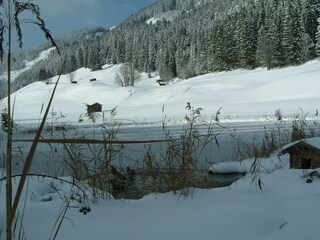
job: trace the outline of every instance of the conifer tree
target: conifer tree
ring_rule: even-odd
[[[215,29],[214,36],[214,57],[213,55],[214,61],[214,70],[218,71],[222,71],[230,69],[229,68],[227,61],[227,57],[226,44],[225,46],[226,40],[226,33],[224,28],[222,25],[218,24]]]
[[[158,66],[157,66],[161,79],[168,81],[173,79],[175,76],[175,74],[172,67],[172,60],[170,59],[171,57],[168,48],[162,47],[159,53],[159,55],[157,63]]]
[[[298,6],[294,0],[289,0],[286,2],[285,9],[284,34],[285,47],[287,58],[287,63],[294,65],[303,63],[305,61],[307,53],[306,54],[307,45],[305,32],[301,15]]]
[[[77,70],[78,69],[78,65],[77,60],[75,54],[71,54],[71,55],[67,63],[67,72],[69,73]]]
[[[78,51],[78,66],[79,68],[84,67],[85,63],[84,65],[84,54],[81,46]]]
[[[205,39],[204,32],[200,30],[197,30],[193,41],[195,41],[193,43],[195,46],[196,51],[195,58],[196,60],[194,66],[196,75],[199,75],[207,72],[207,59],[206,54]]]
[[[284,66],[286,62],[286,58],[284,42],[283,40],[284,38],[284,20],[282,19],[284,8],[279,7],[279,4],[278,6],[274,6],[271,11],[275,14],[271,17],[270,15],[269,22],[269,27],[270,37],[274,40],[275,44],[275,48],[272,67],[283,66]]]
[[[154,37],[152,36],[148,36],[150,37],[148,45],[148,58],[146,59],[147,63],[147,69],[148,73],[154,72],[156,69],[156,56],[157,52],[156,47],[156,41]]]
[[[262,26],[261,27],[258,34],[257,53],[257,60],[260,66],[266,66],[268,70],[272,68],[274,59],[275,49],[276,45],[275,40],[272,36],[272,35],[271,31],[270,33],[268,27]]]
[[[318,0],[301,0],[302,16],[305,32],[308,34],[312,43],[311,50],[310,48],[311,53],[311,57],[314,57],[314,49],[315,37],[317,30],[318,23],[317,20],[318,9],[315,7],[320,4]]]
[[[40,81],[46,80],[51,77],[51,73],[44,68],[42,68],[44,67],[40,68],[39,72],[38,77]]]
[[[182,38],[177,44],[177,49],[175,58],[176,58],[175,62],[176,62],[177,73],[177,77],[181,78],[182,79],[187,79],[193,76],[193,74],[190,70],[190,59],[189,50],[187,46],[187,42],[186,38]]]
[[[95,43],[91,45],[91,49],[89,51],[88,60],[88,64],[87,64],[89,68],[91,68],[92,71],[101,70],[103,65],[103,63],[100,54],[100,50],[99,43]]]
[[[239,50],[239,59],[240,67],[247,68],[254,68],[256,65],[256,53],[257,35],[257,31],[255,25],[255,21],[252,16],[247,13],[244,17],[242,22],[240,22],[240,29]]]
[[[317,58],[318,57],[320,57],[320,15],[317,20],[318,24],[316,35],[316,47],[315,49]],[[319,13],[320,11],[320,4],[319,6]]]

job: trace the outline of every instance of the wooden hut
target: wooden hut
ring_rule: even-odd
[[[160,86],[164,86],[168,84],[168,81],[160,79],[156,80],[156,83],[160,84],[158,85]]]
[[[290,155],[290,168],[301,169],[303,169],[320,168],[320,137],[315,137],[317,138],[311,138],[299,140],[289,144],[280,149],[280,153],[282,154],[289,153]]]
[[[95,103],[91,105],[87,104],[86,107],[87,105],[87,114],[90,115],[95,112],[101,112],[102,110],[102,105],[99,103]]]

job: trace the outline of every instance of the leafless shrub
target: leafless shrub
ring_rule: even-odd
[[[139,80],[140,79],[140,75],[138,71],[135,68],[133,63],[129,62],[125,63],[120,67],[120,68],[118,73],[116,73],[115,78],[115,83],[120,86],[123,87],[130,86],[134,86],[135,82]]]
[[[286,123],[280,122],[269,128],[264,126],[264,130],[263,134],[257,133],[253,135],[252,139],[248,141],[248,139],[244,139],[239,135],[235,132],[231,135],[236,146],[234,150],[234,158],[240,161],[251,158],[268,158],[271,154],[282,146],[286,144],[290,141],[290,130]]]
[[[283,120],[283,116],[281,111],[282,110],[278,109],[276,110],[274,115],[276,120],[279,121]]]
[[[168,133],[166,137],[167,141],[164,148],[165,152],[161,155],[161,159],[156,159],[155,155],[148,148],[148,150],[144,157],[144,162],[148,171],[152,173],[153,184],[157,189],[161,189],[164,185],[167,190],[175,193],[179,191],[181,195],[187,197],[192,195],[196,181],[199,180],[198,167],[199,158],[204,149],[211,141],[215,141],[218,145],[217,137],[218,133],[213,131],[213,123],[208,124],[203,121],[201,115],[202,108],[195,108],[189,103],[187,102],[185,119],[186,123],[184,132],[177,138],[173,137]],[[207,131],[203,134],[201,130],[206,124]],[[166,125],[163,121],[162,125],[164,130]],[[204,183],[207,181],[202,181]]]
[[[251,184],[255,184],[256,188],[260,191],[263,191],[264,184],[261,177],[261,158],[257,158],[255,157],[254,161],[251,166],[250,168],[251,178]]]
[[[294,119],[292,123],[292,127],[291,142],[306,138],[319,136],[320,134],[320,130],[319,123],[315,121],[313,122],[307,121],[307,118],[308,114],[304,114],[302,110],[301,109],[300,113],[295,114]]]

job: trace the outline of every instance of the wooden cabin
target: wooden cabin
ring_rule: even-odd
[[[158,85],[160,86],[164,86],[168,84],[168,81],[160,79],[156,80],[156,83],[160,84]]]
[[[87,114],[90,115],[95,112],[102,112],[102,105],[99,103],[95,103],[91,105],[87,104],[86,107],[87,105]]]
[[[280,153],[282,154],[289,153],[290,155],[290,168],[301,169],[309,169],[320,168],[320,137],[315,137],[317,138],[312,138],[299,140],[289,144],[280,149]]]

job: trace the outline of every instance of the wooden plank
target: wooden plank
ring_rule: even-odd
[[[116,140],[111,141],[107,140],[106,140],[86,139],[39,139],[38,143],[58,143],[65,144],[69,143],[76,144],[136,144],[155,143],[168,142],[172,140],[140,140],[134,141],[122,140],[124,141]],[[33,139],[17,139],[13,141],[16,142],[33,142]]]

